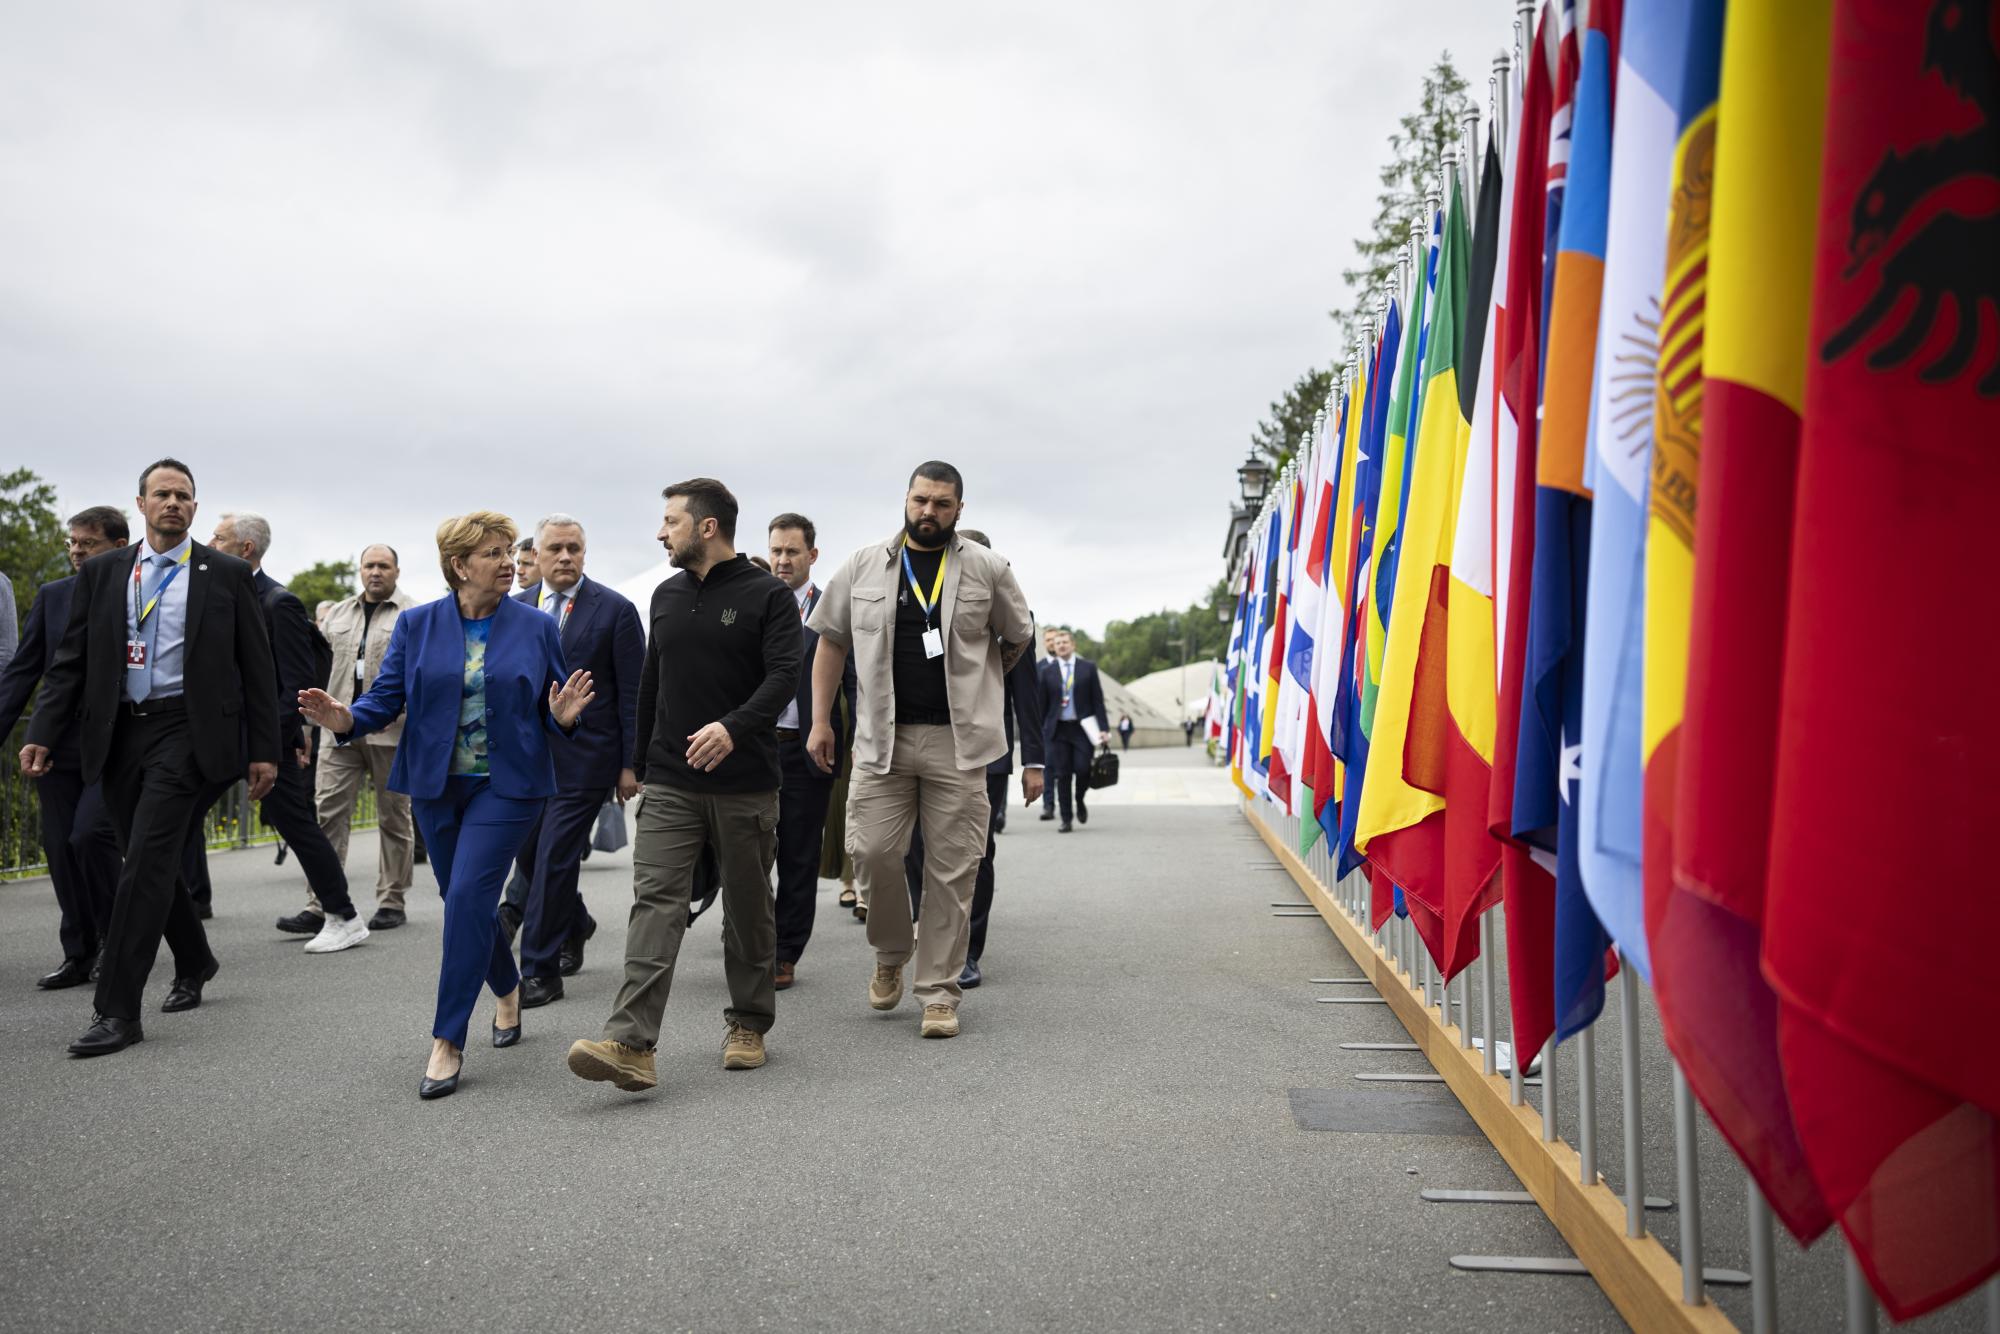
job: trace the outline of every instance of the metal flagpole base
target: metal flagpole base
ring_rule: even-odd
[[[1510,1190],[1468,1190],[1427,1188],[1420,1191],[1420,1198],[1428,1202],[1449,1203],[1484,1203],[1532,1205],[1536,1202],[1530,1192]],[[1674,1208],[1673,1202],[1664,1198],[1648,1196],[1645,1201],[1646,1208],[1655,1211],[1668,1211]]]
[[[1460,1270],[1558,1275],[1588,1275],[1589,1271],[1579,1259],[1559,1257],[1520,1257],[1463,1255],[1450,1257],[1451,1266]],[[1738,1270],[1712,1268],[1704,1271],[1704,1281],[1729,1286],[1749,1285],[1750,1275]]]
[[[1404,1083],[1444,1083],[1444,1075],[1428,1072],[1406,1074],[1396,1073],[1358,1073],[1353,1076],[1355,1080],[1366,1082]]]

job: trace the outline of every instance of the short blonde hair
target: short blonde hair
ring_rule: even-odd
[[[436,534],[441,570],[448,586],[455,591],[463,584],[453,567],[453,559],[466,559],[490,540],[496,538],[510,550],[517,536],[516,526],[508,516],[494,511],[477,510],[445,520],[438,528]]]

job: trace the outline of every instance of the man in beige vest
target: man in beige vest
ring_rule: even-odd
[[[376,797],[380,846],[376,911],[367,924],[370,931],[392,929],[405,923],[405,894],[413,880],[413,835],[409,798],[387,788],[390,768],[403,725],[400,719],[353,745],[321,747],[315,795],[318,821],[344,865],[351,822],[364,780],[372,784]],[[326,689],[336,700],[347,705],[374,684],[398,616],[415,602],[396,587],[400,573],[396,551],[384,543],[363,551],[359,570],[361,591],[330,608],[323,629],[333,650],[333,666]],[[314,900],[300,918],[318,916],[320,905]]]
[[[903,966],[915,955],[912,990],[923,1008],[919,1033],[926,1038],[955,1037],[977,869],[986,849],[990,812],[985,766],[1009,751],[1004,722],[1004,673],[1029,648],[1034,626],[1024,595],[1007,561],[983,546],[960,539],[955,527],[963,509],[963,478],[951,464],[934,461],[919,465],[908,482],[903,530],[850,556],[830,579],[808,622],[820,637],[813,664],[813,730],[807,746],[817,764],[830,772],[836,758],[831,712],[846,661],[853,655],[858,689],[846,837],[864,897],[871,904],[866,930],[877,959],[867,998],[874,1009],[893,1010],[903,995]],[[909,897],[903,888],[903,859],[920,819],[926,848],[920,931],[913,931]]]

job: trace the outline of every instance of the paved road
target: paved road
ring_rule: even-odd
[[[269,924],[299,902],[300,877],[259,850],[217,856],[214,937],[224,968],[196,1013],[146,1016],[147,1042],[112,1059],[71,1061],[62,1047],[87,1021],[87,996],[35,992],[31,978],[53,962],[54,911],[45,881],[0,887],[1,1250],[0,1327],[43,1330],[499,1327],[514,1329],[1278,1329],[1599,1331],[1622,1326],[1592,1282],[1462,1275],[1445,1266],[1452,1252],[1560,1254],[1559,1238],[1533,1208],[1449,1212],[1417,1202],[1422,1185],[1512,1187],[1511,1175],[1477,1135],[1308,1132],[1293,1116],[1294,1090],[1355,1090],[1352,1073],[1381,1065],[1335,1044],[1401,1037],[1382,1006],[1317,1006],[1305,979],[1349,971],[1323,924],[1271,916],[1268,904],[1294,896],[1194,751],[1131,752],[1126,780],[1074,835],[1019,814],[1002,840],[988,985],[968,996],[959,1040],[921,1042],[912,1006],[879,1016],[862,999],[870,959],[859,928],[823,893],[819,930],[781,1007],[765,1070],[723,1073],[719,913],[692,932],[662,1042],[659,1090],[636,1097],[574,1080],[561,1060],[570,1039],[596,1033],[614,989],[629,883],[628,853],[588,862],[583,889],[603,927],[565,1001],[527,1014],[526,1041],[507,1052],[474,1045],[460,1094],[435,1104],[417,1100],[438,952],[439,902],[417,893],[410,925],[341,956],[307,956]],[[373,883],[372,838],[355,842],[356,881]],[[1398,1127],[1436,1110],[1360,1109]]]

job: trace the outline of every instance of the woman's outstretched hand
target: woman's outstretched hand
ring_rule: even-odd
[[[301,715],[308,723],[336,734],[344,734],[352,730],[354,723],[351,710],[322,689],[310,688],[298,692],[298,708]]]
[[[592,674],[587,670],[578,669],[561,685],[551,684],[549,696],[549,708],[556,721],[566,729],[570,727],[594,698]]]

